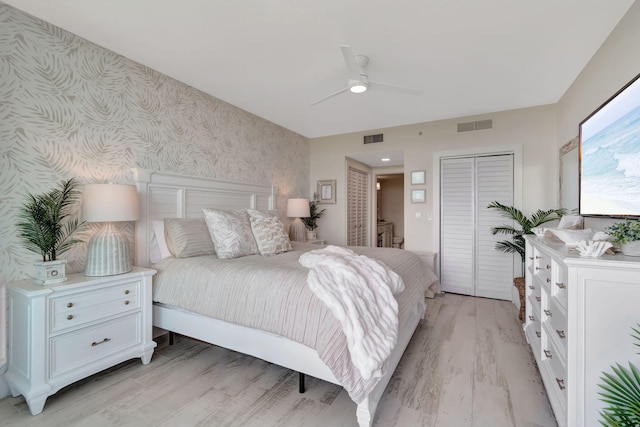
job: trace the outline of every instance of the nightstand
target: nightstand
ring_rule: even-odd
[[[307,240],[306,243],[316,244],[320,245],[324,245],[326,244],[326,240],[322,239],[314,239],[312,240]]]
[[[42,412],[46,399],[63,387],[81,379],[129,359],[140,357],[144,365],[150,362],[156,344],[152,339],[152,277],[157,271],[135,267],[131,272],[115,276],[97,277],[87,277],[82,274],[70,274],[66,282],[49,286],[35,285],[32,279],[8,283],[9,317],[9,340],[8,370],[5,377],[12,396],[24,395],[32,415]]]

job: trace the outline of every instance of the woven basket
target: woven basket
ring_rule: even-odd
[[[625,244],[621,244],[621,250],[624,255],[633,256],[639,256],[640,258],[640,240],[636,240]]]
[[[519,318],[523,323],[525,319],[526,304],[525,306],[525,277],[518,277],[514,279],[514,285],[517,289],[519,293],[520,301],[520,305]]]

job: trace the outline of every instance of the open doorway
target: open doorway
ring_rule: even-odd
[[[388,247],[403,248],[404,244],[404,173],[376,174],[376,201],[377,247]]]

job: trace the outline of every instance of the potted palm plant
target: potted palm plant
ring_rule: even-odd
[[[514,278],[514,286],[518,289],[520,300],[520,312],[519,316],[520,320],[524,320],[524,297],[525,280],[524,276],[525,254],[525,244],[524,235],[529,234],[534,234],[533,229],[543,224],[554,220],[558,220],[567,213],[566,209],[555,209],[543,210],[539,209],[529,217],[517,208],[494,201],[489,204],[486,208],[499,210],[502,216],[513,220],[520,228],[510,225],[503,225],[498,227],[494,227],[490,230],[493,235],[500,234],[510,235],[512,239],[496,242],[495,249],[505,253],[518,253],[521,258],[521,276]]]
[[[612,236],[615,242],[620,245],[620,248],[623,254],[631,256],[640,256],[640,220],[631,220],[627,219],[623,222],[614,224],[606,228],[605,231],[611,236]]]
[[[601,390],[598,394],[600,395],[600,400],[609,406],[604,407],[600,414],[602,418],[601,423],[604,426],[621,427],[634,427],[640,425],[640,372],[636,366],[629,362],[629,370],[619,364],[611,367],[613,373],[603,372],[601,379],[603,383],[597,384]],[[632,336],[636,341],[636,346],[640,347],[640,330],[632,328],[633,332]]]
[[[326,209],[318,210],[318,200],[317,193],[314,193],[314,198],[309,203],[310,212],[310,216],[305,218],[301,218],[302,221],[307,229],[307,239],[312,240],[317,238],[316,230],[317,226],[317,220],[323,216]]]
[[[27,249],[41,255],[42,261],[35,262],[36,270],[35,282],[44,285],[59,283],[66,280],[65,268],[66,260],[58,260],[58,256],[69,250],[76,243],[82,241],[71,237],[83,224],[76,218],[72,218],[71,211],[72,206],[80,199],[76,180],[72,178],[66,181],[61,182],[60,187],[40,195],[27,194],[27,199],[19,211],[18,234]]]

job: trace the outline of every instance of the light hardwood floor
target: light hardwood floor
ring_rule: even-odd
[[[137,358],[65,388],[47,400],[43,413],[34,417],[30,415],[22,397],[0,399],[0,426],[315,426],[321,427],[355,426],[355,405],[340,387],[307,377],[307,393],[298,394],[297,374],[254,358],[179,336],[173,347],[161,341],[149,365],[143,366]],[[442,293],[428,303],[426,320],[421,322],[381,401],[374,426],[386,427],[423,426],[451,427],[556,426],[555,421],[536,367],[518,321],[515,307],[509,302]]]

